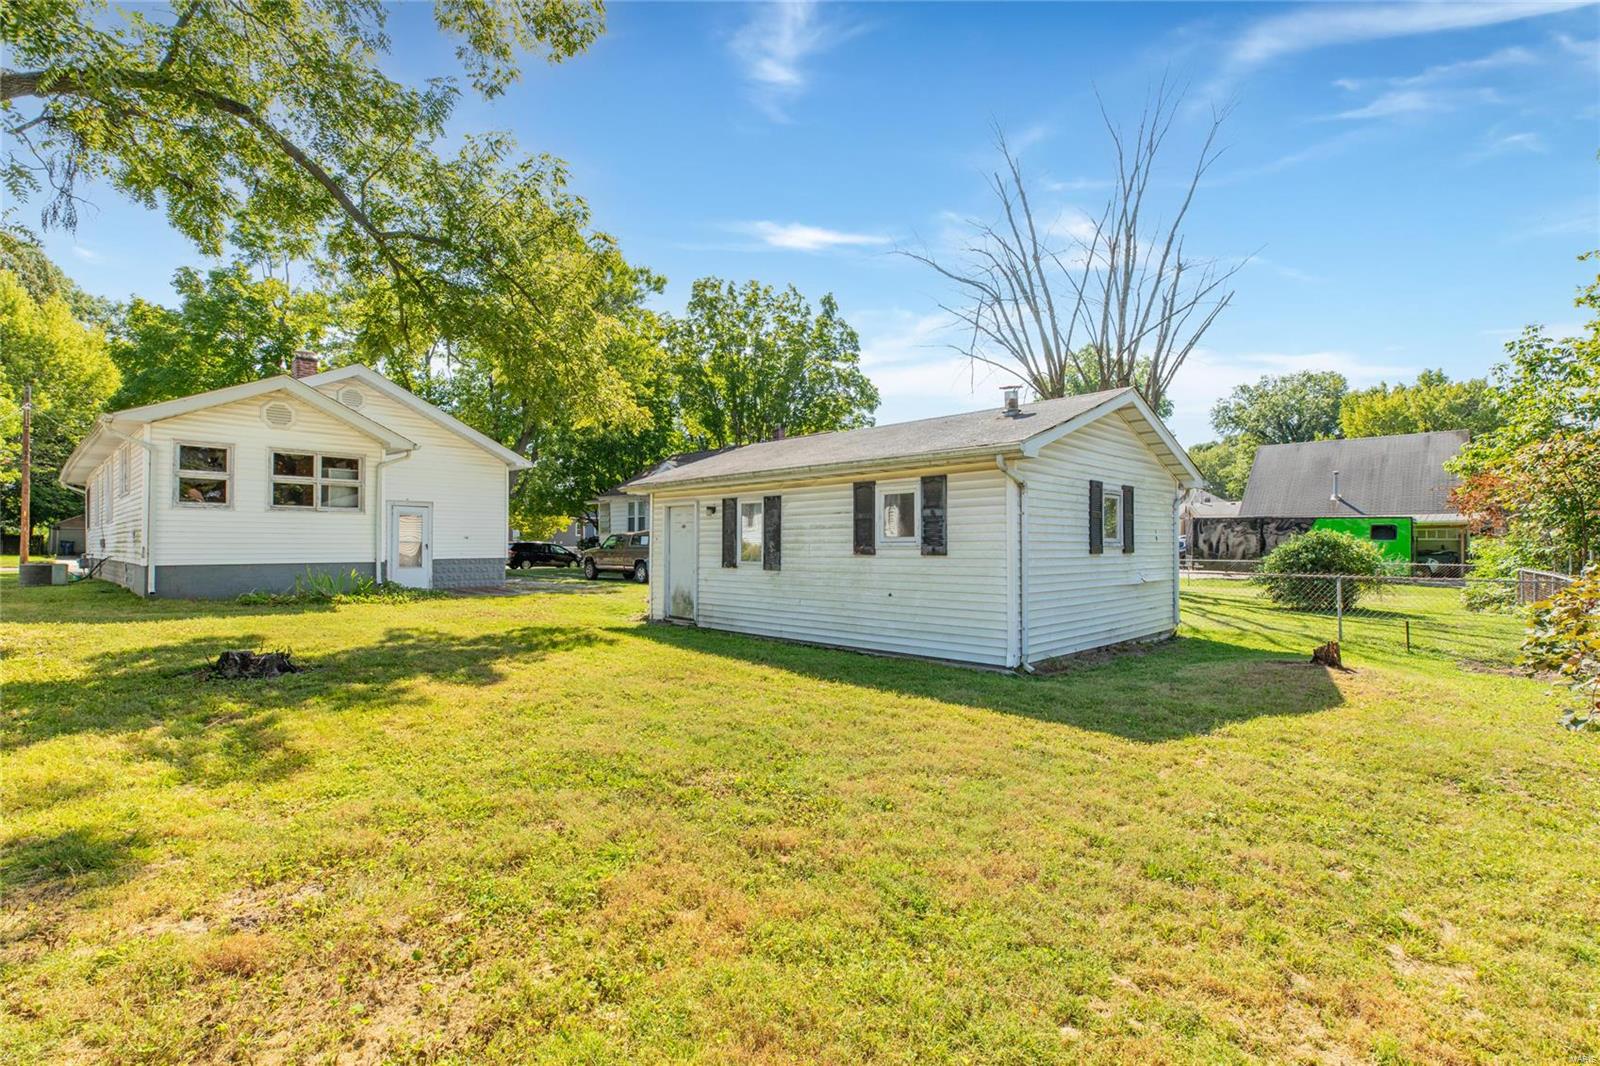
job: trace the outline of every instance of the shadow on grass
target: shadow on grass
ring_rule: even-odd
[[[853,685],[910,698],[921,698],[1092,730],[1139,742],[1156,743],[1205,734],[1234,723],[1264,716],[1311,714],[1340,706],[1344,700],[1328,671],[1294,655],[1198,637],[1181,637],[1091,662],[1086,660],[1052,675],[1033,678],[909,659],[892,658],[691,627],[649,624],[625,631],[664,646],[723,657],[837,684]]]
[[[129,877],[137,867],[133,854],[145,841],[136,831],[112,834],[99,829],[76,827],[48,835],[28,835],[11,842],[0,853],[0,896],[10,897],[17,892],[32,895],[60,890],[73,891],[115,883]]]
[[[269,680],[212,680],[203,670],[223,649],[262,647],[260,634],[209,637],[90,656],[85,676],[47,681],[12,681],[6,685],[6,714],[0,721],[0,750],[8,750],[67,734],[151,732],[138,739],[137,753],[169,763],[185,781],[218,784],[234,781],[267,782],[296,772],[310,760],[308,754],[292,748],[282,724],[285,717],[308,709],[342,710],[363,706],[391,707],[426,698],[405,692],[411,682],[424,679],[458,685],[489,686],[505,678],[507,664],[532,662],[557,653],[613,639],[588,627],[524,626],[487,634],[464,636],[419,628],[391,628],[375,643],[303,658],[306,671]]]

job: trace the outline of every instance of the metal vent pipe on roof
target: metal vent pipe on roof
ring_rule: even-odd
[[[1330,497],[1330,502],[1339,502],[1341,499],[1339,484],[1339,470],[1334,470],[1332,474],[1332,493]]]
[[[1020,385],[1006,385],[1001,387],[1003,394],[1003,410],[1005,414],[1014,416],[1019,413],[1019,399]]]

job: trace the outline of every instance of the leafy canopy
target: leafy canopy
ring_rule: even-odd
[[[859,336],[844,320],[831,293],[823,295],[817,313],[792,285],[781,291],[752,281],[740,286],[713,277],[695,281],[684,319],[673,323],[668,342],[681,388],[681,416],[686,436],[700,448],[717,448],[768,440],[780,434],[797,435],[870,425],[880,398],[877,389],[860,369]]]
[[[1253,438],[1237,436],[1218,441],[1192,446],[1187,453],[1204,478],[1206,490],[1227,500],[1239,500],[1243,497],[1258,445]]]
[[[318,292],[296,291],[278,277],[255,278],[243,264],[236,264],[202,273],[186,266],[175,273],[172,285],[182,301],[175,311],[135,296],[126,307],[111,347],[111,356],[121,372],[121,386],[111,402],[117,408],[136,406],[288,372],[294,351],[319,348],[331,321],[328,297]]]
[[[1342,400],[1339,415],[1341,435],[1348,438],[1380,436],[1467,428],[1475,436],[1493,431],[1500,423],[1500,394],[1484,378],[1452,382],[1442,370],[1423,370],[1414,384],[1390,387],[1386,382],[1368,389],[1349,392]]]
[[[118,374],[107,353],[107,345],[101,329],[79,323],[63,295],[57,294],[36,301],[13,271],[0,270],[0,425],[4,430],[4,453],[0,458],[0,513],[7,528],[16,529],[20,519],[20,404],[26,384],[33,383],[33,464],[31,516],[35,525],[45,525],[83,511],[82,499],[56,483],[60,467],[106,405],[118,383]]]
[[[1347,390],[1347,380],[1337,372],[1304,371],[1280,376],[1264,376],[1255,384],[1240,385],[1213,407],[1211,417],[1214,428],[1225,436],[1245,436],[1263,445],[1311,441],[1338,437],[1340,430],[1340,406]]]

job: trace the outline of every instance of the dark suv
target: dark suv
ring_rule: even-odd
[[[650,535],[647,530],[633,533],[619,533],[609,535],[596,547],[585,552],[583,558],[583,570],[587,578],[596,579],[601,571],[612,571],[628,576],[640,583],[648,582],[648,575]]]
[[[576,552],[565,546],[549,542],[515,542],[510,545],[507,566],[511,569],[525,568],[535,566],[557,566],[564,567],[576,565],[580,562],[580,557]]]

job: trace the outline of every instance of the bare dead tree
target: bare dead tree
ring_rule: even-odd
[[[1153,408],[1160,409],[1177,371],[1233,296],[1229,281],[1245,262],[1194,259],[1185,254],[1185,226],[1201,180],[1224,151],[1216,142],[1228,110],[1214,110],[1203,143],[1169,222],[1151,222],[1147,203],[1156,169],[1184,96],[1163,81],[1152,92],[1131,135],[1112,121],[1101,100],[1101,116],[1110,137],[1115,166],[1112,190],[1100,215],[1062,232],[1058,221],[1041,226],[1017,155],[998,128],[994,139],[1003,164],[988,180],[1000,208],[998,221],[969,220],[971,235],[955,260],[942,260],[927,252],[901,251],[955,284],[961,299],[939,305],[962,326],[965,342],[951,346],[974,361],[1016,377],[1043,399],[1132,385]]]

